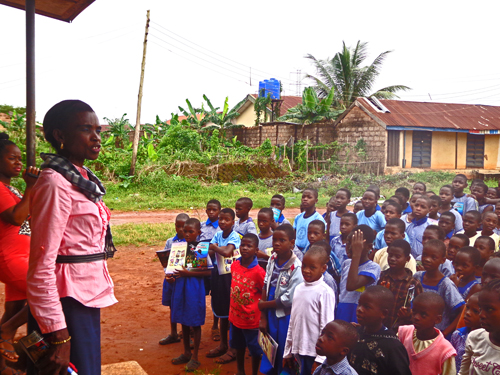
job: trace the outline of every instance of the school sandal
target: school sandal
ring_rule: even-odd
[[[228,349],[223,349],[219,347],[213,349],[209,351],[206,355],[207,358],[214,358],[222,356],[226,353]]]
[[[19,357],[19,356],[16,352],[11,340],[3,339],[0,336],[0,355],[6,360],[12,363],[16,363],[18,361]],[[9,345],[14,349],[11,350],[7,349],[1,345],[5,343]],[[5,370],[4,368],[2,371]]]
[[[187,364],[185,370],[186,368],[186,372],[193,372],[200,367],[201,363],[200,362],[193,359],[191,359]]]
[[[177,338],[171,334],[166,337],[160,340],[159,343],[161,345],[166,345],[174,343],[177,343],[181,341],[181,340],[177,335]]]
[[[212,332],[212,340],[217,342],[221,340],[220,331],[218,328],[214,328],[216,329],[212,329],[211,334]]]
[[[184,363],[189,363],[191,359],[191,356],[187,356],[183,353],[178,357],[172,359],[172,363],[175,365],[186,364]]]
[[[220,364],[226,364],[232,362],[236,360],[236,357],[231,351],[227,351],[224,355],[219,358],[215,360],[215,363]]]

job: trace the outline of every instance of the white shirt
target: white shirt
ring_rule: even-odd
[[[317,356],[315,346],[323,328],[330,322],[334,320],[335,299],[335,295],[331,288],[325,283],[322,276],[319,280],[310,283],[305,281],[296,287],[293,299],[291,315],[284,352],[284,358],[289,358],[293,354],[297,354],[316,357],[316,362],[322,363],[326,357]]]

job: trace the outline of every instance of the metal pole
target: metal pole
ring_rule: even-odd
[[[35,0],[26,0],[26,74],[26,144],[27,166],[34,166],[36,163],[35,159],[36,147],[36,142],[35,129],[36,125],[35,120]]]
[[[148,32],[149,28],[150,16],[150,9],[147,12],[147,17],[143,47],[143,55],[141,67],[141,71],[139,91],[138,98],[137,108],[136,125],[134,130],[133,149],[132,159],[131,163],[131,167],[129,175],[132,176],[135,174],[135,169],[137,158],[139,138],[140,136],[140,121],[142,100],[143,86],[146,59],[147,41]]]

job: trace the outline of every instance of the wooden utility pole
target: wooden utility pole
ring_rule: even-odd
[[[143,55],[141,67],[141,72],[139,89],[137,107],[136,125],[134,130],[133,149],[131,167],[129,175],[132,176],[135,174],[135,169],[137,158],[139,138],[140,138],[140,124],[141,110],[143,87],[144,75],[145,69],[146,57],[147,45],[147,41],[150,19],[150,9],[147,12],[147,18],[145,30],[145,34],[143,46]]]

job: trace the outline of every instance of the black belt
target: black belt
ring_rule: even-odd
[[[105,252],[101,253],[86,255],[58,255],[56,259],[56,263],[85,263],[94,262],[107,259],[107,254],[108,253]]]

